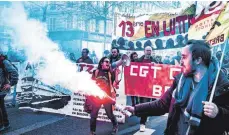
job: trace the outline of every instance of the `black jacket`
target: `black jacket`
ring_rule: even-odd
[[[118,57],[113,58],[111,54],[107,56],[109,57],[107,58],[109,58],[111,63],[115,62],[121,59],[122,55],[120,52],[117,56]]]
[[[89,57],[85,57],[87,58],[79,57],[81,58],[77,59],[76,63],[82,63],[93,64],[93,62],[91,58]],[[82,59],[82,62],[80,62],[80,59]]]
[[[8,60],[4,60],[0,62],[0,95],[4,95],[7,94],[8,91],[3,91],[1,90],[5,84],[10,84],[12,86],[16,85],[18,83],[19,75],[17,70],[15,66],[14,68],[14,65]]]
[[[203,114],[203,116],[201,120],[200,126],[199,126],[195,135],[221,135],[224,131],[229,129],[229,81],[223,73],[221,72],[219,76],[213,101],[217,106],[219,110],[219,112],[215,118],[213,119],[208,117]],[[173,91],[174,91],[177,86],[180,76],[179,74],[178,76],[176,76],[172,85],[165,93],[161,98],[155,101],[147,103],[141,104],[135,106],[135,115],[140,116],[158,116],[166,114],[164,113],[169,113],[167,124],[165,131],[165,135],[176,135],[177,129],[177,124],[180,114],[180,108],[174,104],[175,100],[172,96]],[[211,90],[209,90],[207,99],[209,99],[210,98]]]
[[[140,57],[137,62],[143,62],[143,60],[145,56],[146,55],[144,55]],[[151,62],[157,63],[157,62],[151,55],[150,58]]]

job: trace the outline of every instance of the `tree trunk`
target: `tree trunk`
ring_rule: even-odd
[[[46,22],[47,11],[48,5],[47,3],[43,9],[43,11],[42,22]]]

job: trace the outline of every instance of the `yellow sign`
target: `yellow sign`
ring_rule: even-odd
[[[210,45],[214,46],[217,45],[224,43],[227,38],[228,38],[229,26],[229,7],[228,3],[227,3],[221,13],[216,21],[214,26],[212,30],[211,30],[209,34],[206,38],[206,39],[210,44]]]

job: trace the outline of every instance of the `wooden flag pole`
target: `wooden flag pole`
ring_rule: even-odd
[[[226,47],[228,44],[228,37],[225,43],[224,42],[224,47],[221,57],[219,65],[219,68],[217,72],[216,79],[215,79],[213,87],[211,93],[209,100],[210,104],[212,102],[216,87],[216,86],[218,79],[221,67],[222,67],[224,55],[225,53]]]

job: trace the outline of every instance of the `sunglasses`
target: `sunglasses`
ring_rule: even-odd
[[[110,63],[110,61],[103,61],[106,63]]]

